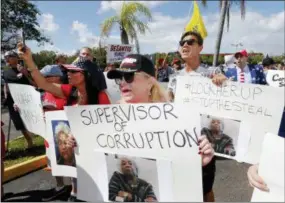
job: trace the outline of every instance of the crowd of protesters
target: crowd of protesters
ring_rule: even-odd
[[[176,90],[177,76],[198,74],[207,77],[211,78],[213,83],[219,86],[229,79],[236,82],[252,84],[267,85],[266,78],[267,71],[276,69],[285,70],[284,64],[276,65],[272,58],[268,57],[264,58],[261,65],[251,65],[247,63],[248,57],[248,53],[244,50],[235,53],[233,63],[226,64],[226,68],[208,68],[203,65],[200,60],[200,54],[203,48],[203,39],[199,33],[193,32],[185,32],[180,40],[179,56],[172,61],[170,65],[166,63],[166,58],[157,59],[159,63],[155,64],[148,58],[138,54],[131,54],[126,57],[134,60],[134,64],[124,61],[120,63],[108,64],[105,70],[109,79],[114,79],[120,88],[121,94],[121,98],[118,102],[119,104],[132,103],[173,102]],[[18,46],[18,52],[10,51],[5,54],[5,60],[10,69],[5,70],[3,75],[5,83],[4,94],[7,107],[12,120],[17,130],[21,131],[27,142],[27,150],[33,150],[32,134],[26,130],[17,107],[14,102],[8,88],[8,83],[31,85],[35,86],[41,93],[42,102],[44,111],[50,111],[63,110],[64,106],[89,105],[111,104],[107,91],[107,87],[104,74],[98,67],[94,60],[91,49],[87,47],[83,47],[80,51],[78,57],[70,64],[66,64],[66,58],[62,55],[58,55],[54,64],[50,64],[44,67],[40,71],[32,58],[32,53],[29,48],[20,43]],[[203,173],[203,193],[205,202],[214,202],[213,186],[215,178],[216,164],[216,160],[212,146],[205,133],[202,133],[199,139],[200,153],[202,157]],[[258,165],[253,165],[249,170],[248,175],[251,185],[265,190],[266,188],[258,175]],[[54,190],[54,194],[44,201],[51,201],[64,192],[65,190],[62,177],[56,177],[57,186]],[[77,190],[77,183],[75,178],[72,178],[72,190],[68,201],[78,201],[76,196]],[[67,146],[71,148],[76,147],[76,140],[72,136],[68,138]],[[284,113],[282,123],[280,128],[279,135],[284,137],[285,131],[284,127],[285,126]],[[163,82],[168,83],[168,87],[165,91],[158,83]],[[132,198],[128,192],[127,200],[131,201],[142,200],[138,198]],[[119,196],[126,198],[126,193],[114,194],[114,197]],[[143,197],[146,199],[157,200],[153,195],[149,197]],[[18,62],[24,59],[25,67]],[[2,144],[2,155],[4,154]],[[5,136],[1,133],[2,138]],[[47,141],[45,146],[48,147]]]

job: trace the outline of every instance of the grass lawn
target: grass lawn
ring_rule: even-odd
[[[33,136],[33,140],[34,146],[31,150],[26,150],[26,142],[24,137],[21,137],[17,139],[10,141],[9,145],[9,149],[6,153],[4,164],[5,168],[31,159],[41,155],[44,155],[45,153],[44,139],[42,137],[35,135],[37,136]]]

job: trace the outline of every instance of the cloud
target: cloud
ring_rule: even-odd
[[[284,11],[276,14],[265,16],[257,12],[250,11],[246,13],[245,21],[241,20],[240,13],[238,12],[232,12],[231,15],[230,28],[229,32],[224,31],[220,52],[235,52],[236,50],[231,44],[239,42],[243,44],[243,48],[252,51],[272,54],[282,54],[284,51]],[[143,36],[139,35],[139,39],[142,53],[167,52],[172,51],[176,51],[178,47],[178,43],[184,27],[189,20],[189,17],[179,18],[174,18],[171,16],[160,13],[153,13],[154,20],[149,25],[151,32]],[[215,44],[218,31],[219,19],[219,13],[213,13],[203,17],[208,33],[208,37],[205,39],[203,53],[214,53]]]
[[[76,33],[78,36],[79,42],[80,42],[86,45],[91,46],[98,46],[99,40],[99,36],[97,36],[90,31],[87,25],[87,24],[82,23],[78,21],[73,21],[72,26],[72,30],[71,28],[72,33]]]
[[[44,13],[46,14],[42,14],[40,17],[41,21],[40,19],[40,28],[45,31],[52,32],[54,32],[59,29],[59,25],[54,22],[54,17],[53,15],[49,13]]]
[[[54,45],[53,45],[46,43],[45,42],[43,49],[44,50],[57,52],[55,53],[61,53],[62,51],[62,50]]]
[[[97,14],[101,14],[108,11],[113,10],[115,10],[117,12],[120,10],[122,5],[124,1],[101,1],[99,11],[98,9]],[[143,4],[149,7],[149,8],[153,8],[163,4],[168,2],[166,1],[135,1]],[[133,1],[129,1],[127,2],[131,2]]]

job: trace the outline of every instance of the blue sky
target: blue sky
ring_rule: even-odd
[[[108,1],[104,2],[98,1],[33,1],[38,7],[42,14],[38,19],[41,27],[46,35],[50,37],[54,45],[47,45],[39,47],[33,42],[26,43],[36,52],[45,49],[53,50],[70,54],[76,50],[83,46],[96,46],[98,43],[98,37],[100,34],[100,23],[105,19],[116,14],[120,7],[121,2],[117,1]],[[230,32],[225,32],[221,52],[232,52],[236,50],[231,44],[233,43],[242,42],[245,48],[251,51],[257,51],[272,54],[272,55],[284,52],[284,2],[278,1],[247,1],[246,4],[247,9],[246,20],[242,21],[240,18],[239,7],[235,5],[232,9]],[[182,31],[187,22],[190,19],[189,10],[193,1],[185,1],[181,2],[175,1],[169,1],[165,2],[159,1],[142,2],[147,5],[151,9],[154,19],[149,26],[152,32],[140,37],[141,53],[150,53],[158,51],[162,52],[175,51]],[[205,40],[203,53],[213,53],[219,20],[219,3],[216,1],[209,1],[207,8],[200,7],[208,33],[208,37]],[[116,26],[105,43],[120,43],[119,31]]]

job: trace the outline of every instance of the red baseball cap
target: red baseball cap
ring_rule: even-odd
[[[240,55],[244,57],[248,57],[248,54],[246,50],[242,50],[240,51],[236,53],[234,54],[236,55],[234,55],[236,59],[238,54],[239,55]]]

